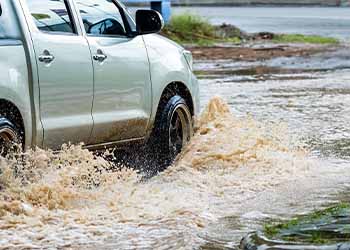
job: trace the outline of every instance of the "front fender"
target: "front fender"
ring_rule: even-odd
[[[170,83],[177,82],[181,82],[187,87],[191,94],[195,105],[196,113],[198,108],[197,101],[198,103],[198,85],[197,80],[190,69],[186,60],[183,54],[184,48],[183,48],[172,41],[159,35],[144,35],[144,40],[147,50],[149,58],[152,83],[152,92],[153,100],[151,120],[151,124],[153,124],[161,97],[164,90]]]

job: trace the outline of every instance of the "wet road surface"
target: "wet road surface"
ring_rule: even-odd
[[[305,173],[296,172],[282,185],[269,190],[265,190],[253,197],[248,201],[240,200],[240,195],[235,196],[239,204],[237,213],[232,216],[224,217],[213,223],[206,235],[212,242],[205,244],[205,249],[235,249],[244,232],[253,231],[260,227],[264,221],[283,218],[306,212],[310,209],[319,209],[324,205],[340,200],[347,201],[348,183],[339,180],[343,177],[348,178],[346,169],[350,167],[349,163],[350,107],[350,65],[348,48],[337,51],[304,58],[297,57],[272,59],[262,62],[255,62],[239,63],[227,60],[219,62],[204,61],[197,63],[196,68],[200,76],[202,89],[202,98],[204,106],[214,93],[226,100],[236,116],[240,117],[251,116],[262,122],[273,122],[287,127],[286,131],[297,138],[296,140],[308,149],[310,158],[317,159],[316,165],[319,169],[315,172],[311,171],[312,178]],[[338,178],[339,183],[332,187],[333,178]]]
[[[307,58],[280,58],[260,62],[208,61],[197,61],[195,67],[200,80],[203,112],[199,118],[196,136],[175,165],[150,180],[142,180],[142,174],[126,169],[113,173],[106,171],[113,164],[82,149],[78,146],[66,147],[59,155],[48,151],[29,152],[21,160],[7,161],[1,160],[0,165],[4,174],[0,179],[2,190],[0,197],[0,249],[26,248],[69,249],[196,249],[237,249],[241,240],[248,232],[258,230],[266,220],[289,217],[347,199],[349,191],[350,171],[349,145],[350,139],[350,81],[349,48]],[[9,168],[16,166],[18,175],[14,177]],[[96,188],[92,183],[100,183]]]

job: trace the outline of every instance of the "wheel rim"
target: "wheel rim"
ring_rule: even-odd
[[[3,128],[0,128],[0,156],[5,156],[13,147],[17,140],[17,136],[16,132],[12,129],[7,127]]]
[[[192,136],[192,121],[190,113],[186,105],[181,104],[176,108],[172,114],[170,122],[169,137],[169,146],[172,153],[172,154],[176,155],[180,153],[184,147],[190,140]]]

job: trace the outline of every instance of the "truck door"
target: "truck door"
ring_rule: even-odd
[[[91,112],[93,97],[93,69],[90,50],[86,39],[82,36],[81,31],[75,23],[74,13],[69,4],[70,0],[27,0],[27,10],[30,14],[29,21],[35,52],[37,59],[40,94],[40,115],[44,130],[44,147],[55,149],[59,148],[63,143],[70,143],[88,142],[92,131],[93,123]]]
[[[146,48],[142,36],[132,38],[127,35],[130,25],[124,14],[124,10],[113,0],[75,0],[76,6],[80,13],[93,58],[94,74],[94,101],[92,113],[94,121],[94,126],[91,138],[91,144],[109,142],[144,137],[147,128],[151,111],[151,84],[148,58]]]

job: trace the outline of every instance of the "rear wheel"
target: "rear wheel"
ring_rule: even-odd
[[[1,117],[0,118],[0,156],[6,156],[11,150],[15,149],[16,145],[17,144],[21,143],[20,137],[18,131],[11,121],[10,122],[7,118]]]
[[[171,98],[165,105],[157,116],[157,119],[151,141],[152,141],[152,146],[159,161],[160,168],[161,170],[165,168],[171,164],[175,159],[177,155],[181,152],[184,147],[190,140],[193,135],[193,125],[192,116],[188,105],[184,99],[177,95]]]

